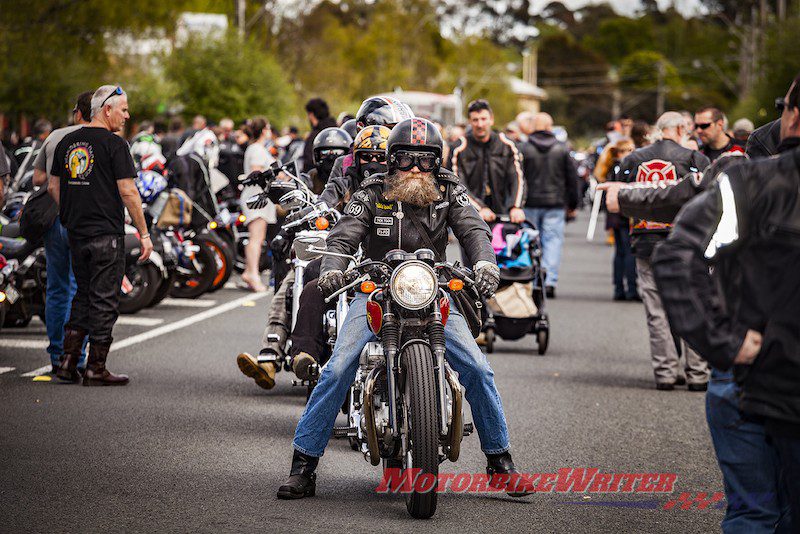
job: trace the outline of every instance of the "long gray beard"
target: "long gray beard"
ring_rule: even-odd
[[[398,172],[395,172],[386,176],[386,183],[388,187],[388,191],[385,196],[387,200],[405,202],[416,206],[423,207],[428,206],[439,198],[439,194],[436,182],[431,173],[410,173],[401,178]]]

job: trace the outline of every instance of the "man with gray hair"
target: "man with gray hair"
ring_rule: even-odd
[[[671,225],[638,219],[633,219],[631,231],[633,252],[636,259],[638,283],[644,303],[650,339],[652,361],[657,390],[672,390],[679,379],[679,357],[676,345],[680,345],[685,359],[685,373],[689,391],[706,391],[709,374],[707,363],[683,342],[676,343],[655,283],[651,263],[651,257],[655,246],[665,240],[671,229]],[[651,145],[636,150],[622,161],[617,176],[619,181],[636,183],[651,186],[654,181],[667,186],[675,183],[689,174],[704,170],[711,162],[700,152],[683,147],[690,134],[683,115],[676,112],[666,112],[658,120],[656,126],[656,136],[660,139]]]
[[[141,201],[134,179],[136,172],[127,141],[114,133],[121,131],[129,116],[127,96],[120,86],[104,85],[95,91],[91,100],[91,123],[66,135],[56,147],[50,172],[48,191],[59,205],[60,220],[67,231],[77,289],[72,302],[70,317],[65,327],[64,348],[57,374],[60,379],[78,382],[77,365],[84,339],[88,336],[90,347],[83,385],[88,386],[123,385],[128,384],[128,376],[111,374],[106,368],[106,361],[112,340],[112,331],[119,314],[119,294],[124,272],[124,216],[127,209],[140,235],[141,245],[140,261],[147,260],[153,248],[142,208]]]

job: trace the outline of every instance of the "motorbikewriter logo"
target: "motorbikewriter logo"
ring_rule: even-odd
[[[491,476],[485,473],[440,473],[436,475],[421,472],[419,468],[404,469],[396,468],[386,468],[376,493],[425,493],[433,491],[440,493],[449,490],[455,493],[492,493],[501,492],[574,493],[672,493],[678,476],[673,473],[604,473],[595,468],[561,468],[557,472],[541,473],[497,474]]]
[[[93,149],[91,145],[85,142],[78,142],[71,145],[67,152],[65,166],[70,172],[70,179],[82,179],[86,176],[91,173],[94,161]]]

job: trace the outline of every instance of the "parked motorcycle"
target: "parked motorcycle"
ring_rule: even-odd
[[[0,253],[2,258],[2,282],[0,282],[0,289],[5,297],[3,301],[4,309],[3,325],[11,327],[23,327],[28,325],[34,316],[39,316],[41,320],[45,322],[45,309],[46,287],[47,281],[44,249],[39,243],[31,243],[21,237],[15,238],[0,236]]]
[[[457,377],[445,360],[444,328],[450,313],[450,301],[445,291],[467,291],[471,298],[478,298],[473,286],[472,273],[464,267],[446,262],[436,263],[434,253],[427,248],[412,253],[396,250],[390,251],[382,261],[364,260],[346,272],[349,284],[327,298],[328,302],[353,288],[367,294],[367,326],[378,336],[378,341],[369,343],[362,352],[356,378],[350,392],[348,416],[350,427],[334,429],[334,436],[353,438],[366,459],[376,466],[382,462],[384,469],[402,468],[410,491],[405,494],[408,513],[416,518],[429,518],[436,512],[438,493],[413,491],[412,469],[419,469],[419,476],[431,475],[436,479],[440,461],[447,459],[454,462],[459,458],[462,437],[472,432],[472,425],[463,423],[463,392]],[[321,243],[308,240],[308,251],[330,255]]]

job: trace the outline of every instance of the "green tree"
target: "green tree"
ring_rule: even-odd
[[[654,34],[651,19],[646,17],[635,19],[624,17],[615,17],[617,18],[603,20],[595,32],[584,39],[584,45],[588,48],[597,52],[607,59],[612,65],[619,66],[625,58],[635,51],[654,50]]]
[[[252,40],[241,40],[237,35],[230,35],[224,39],[217,41],[192,38],[184,46],[175,49],[165,62],[165,73],[175,85],[177,97],[187,115],[204,114],[214,121],[227,116],[239,119],[255,115],[266,115],[272,122],[280,123],[288,117],[295,103],[292,89],[276,61]]]

